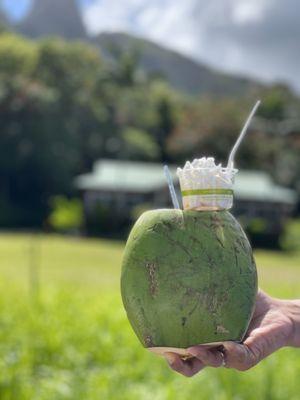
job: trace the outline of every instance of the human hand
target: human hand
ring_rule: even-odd
[[[300,346],[299,324],[300,316],[300,303],[296,301],[285,301],[272,298],[260,290],[257,296],[255,310],[244,342],[240,344],[233,342],[225,342],[220,346],[214,348],[207,346],[195,346],[188,349],[192,357],[184,362],[178,355],[171,353],[166,353],[165,356],[171,368],[176,371],[188,377],[191,377],[207,366],[216,367],[224,366],[242,371],[248,370],[265,358],[282,347],[287,346],[292,346],[296,347]]]

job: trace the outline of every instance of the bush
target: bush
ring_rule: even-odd
[[[283,235],[280,243],[282,248],[283,249],[287,251],[300,251],[300,219],[294,219],[296,220],[291,220],[287,223],[284,234]]]
[[[78,199],[69,199],[65,197],[61,196],[56,196],[51,200],[52,211],[49,217],[48,221],[50,226],[56,231],[61,232],[78,231],[83,223],[83,209],[82,202]]]

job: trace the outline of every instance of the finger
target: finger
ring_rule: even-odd
[[[220,367],[225,364],[224,363],[224,355],[219,350],[215,349],[208,348],[201,346],[194,346],[188,349],[189,353],[198,359],[204,364],[207,366],[210,366],[215,368]]]
[[[280,329],[272,329],[267,332],[260,328],[257,328],[251,332],[250,336],[244,341],[244,345],[248,347],[255,358],[258,362],[265,358],[277,350],[285,345],[286,341],[286,335],[284,331]]]
[[[187,377],[191,377],[195,375],[197,373],[204,368],[204,364],[199,360],[195,358],[194,358],[184,361],[180,358],[180,356],[174,353],[165,353],[164,356],[166,359],[170,367],[175,371]]]
[[[170,367],[175,371],[187,377],[191,377],[197,373],[202,369],[204,368],[204,366],[202,362],[196,359],[195,358],[184,361],[180,358],[180,356],[174,353],[165,353],[164,355]]]
[[[255,365],[259,362],[259,360],[252,351],[246,344],[240,344],[233,342],[224,342],[223,345],[224,349],[223,352],[225,360],[225,364],[227,368],[232,368],[236,369],[240,371],[245,371],[249,369]]]

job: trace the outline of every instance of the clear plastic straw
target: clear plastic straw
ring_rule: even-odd
[[[250,114],[238,138],[230,154],[228,161],[227,168],[233,168],[234,166],[234,158],[237,151],[240,145],[246,134],[250,124],[257,110],[261,103],[260,99],[255,105]]]
[[[168,184],[171,197],[174,209],[180,209],[179,203],[177,198],[175,189],[172,177],[169,169],[168,166],[164,166],[164,171]]]

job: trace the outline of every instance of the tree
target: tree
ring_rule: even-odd
[[[36,77],[48,86],[55,90],[57,94],[57,99],[55,107],[54,130],[60,132],[61,139],[61,143],[64,143],[64,150],[65,154],[73,154],[77,159],[77,172],[90,169],[95,158],[100,156],[103,151],[101,144],[101,126],[106,116],[103,116],[103,103],[96,91],[98,81],[103,71],[103,63],[97,50],[80,42],[68,43],[58,39],[48,39],[39,43],[39,58],[35,74]],[[98,151],[95,151],[95,143],[99,145]],[[100,136],[100,140],[96,139]]]
[[[0,34],[0,74],[5,77],[12,79],[16,75],[20,75],[28,77],[31,77],[34,69],[36,65],[38,56],[38,47],[32,42],[24,39],[11,33],[5,33]]]
[[[44,128],[46,123],[45,116],[50,114],[55,98],[50,90],[36,82],[19,78],[1,83],[2,87],[0,102],[0,146],[1,152],[0,161],[1,205],[0,222],[6,225],[21,226],[40,225],[47,214],[47,199],[53,190],[59,190],[65,170],[60,171],[60,161],[58,157],[52,158],[55,145],[52,141],[51,135]]]
[[[101,69],[101,60],[97,52],[82,44],[68,44],[57,40],[34,43],[12,35],[2,35],[0,39],[0,52],[3,56],[0,61],[0,171],[2,187],[2,212],[2,223],[26,226],[30,225],[41,226],[49,211],[49,198],[57,194],[68,194],[72,192],[72,182],[75,175],[83,171],[89,153],[90,135],[96,131],[99,118],[94,105],[94,87]],[[92,160],[88,164],[87,168],[91,167]]]

